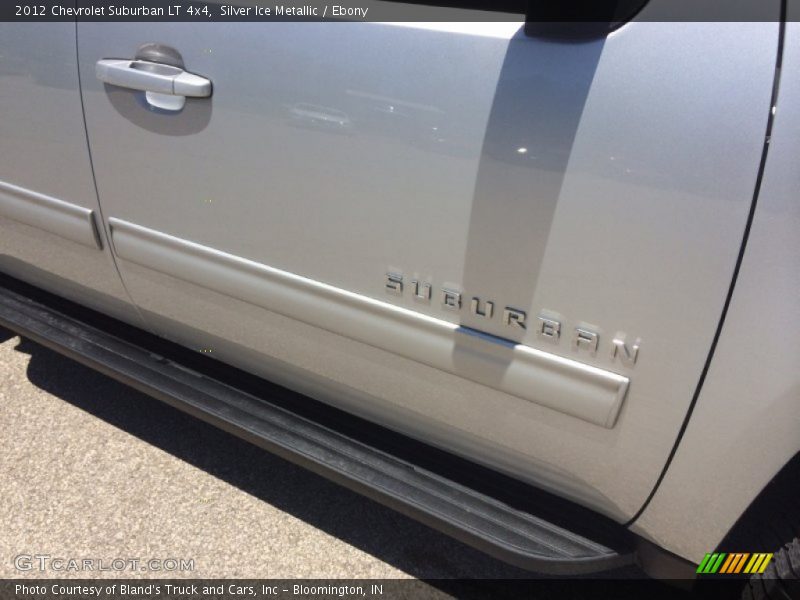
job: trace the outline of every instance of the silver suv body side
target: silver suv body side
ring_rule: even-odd
[[[799,326],[791,301],[798,295],[796,173],[788,166],[797,154],[797,119],[791,109],[779,112],[750,241],[716,355],[678,452],[649,504],[687,415],[726,301],[758,177],[775,73],[779,23],[631,23],[602,40],[575,44],[525,37],[520,23],[393,24],[87,23],[38,26],[4,24],[9,56],[26,49],[22,72],[0,71],[3,155],[14,156],[0,171],[1,270],[228,363],[559,494],[624,523],[634,518],[634,531],[693,561],[714,546],[770,476],[797,450],[797,347],[782,341]],[[212,98],[191,98],[173,115],[149,104],[144,93],[105,85],[95,78],[97,60],[132,58],[139,46],[155,40],[179,50],[187,69],[213,81]],[[797,104],[797,81],[787,67],[779,105]],[[37,154],[69,173],[37,176],[28,163]],[[797,61],[796,27],[788,26],[786,67]],[[42,103],[45,128],[34,124],[31,99]],[[744,447],[754,421],[758,447],[760,455]],[[760,467],[721,469],[731,458]],[[29,190],[27,204],[17,199],[19,189]]]
[[[664,479],[646,510],[632,528],[673,552],[696,561],[715,548],[743,512],[775,474],[800,450],[800,312],[797,307],[800,294],[800,171],[796,166],[800,150],[800,39],[799,8],[795,2],[787,23],[781,80],[768,157],[750,235],[724,327],[700,397]]]

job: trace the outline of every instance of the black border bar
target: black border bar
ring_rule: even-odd
[[[780,0],[744,0],[737,2],[729,0],[497,0],[411,0],[404,2],[393,0],[14,0],[0,4],[0,21],[9,22],[87,21],[94,22],[263,22],[307,21],[320,22],[513,22],[587,25],[591,23],[611,25],[600,30],[610,31],[631,19],[642,22],[776,22],[781,20]]]

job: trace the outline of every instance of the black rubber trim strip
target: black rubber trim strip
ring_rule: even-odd
[[[212,378],[106,331],[101,330],[13,290],[0,277],[0,324],[28,338],[310,470],[369,497],[511,564],[544,573],[576,574],[610,569],[632,563],[631,552],[622,552],[529,513],[521,511],[482,493],[379,450],[272,403]]]
[[[756,209],[758,197],[760,193],[771,137],[779,88],[784,43],[786,16],[786,0],[782,0],[781,8],[776,61],[772,92],[763,147],[755,186],[742,240],[729,287],[718,324],[704,365],[697,385],[685,417],[666,462],[652,490],[639,510],[624,526],[629,527],[639,518],[646,509],[658,490],[673,460],[699,397],[718,344],[741,267]]]
[[[106,225],[107,221],[104,216],[102,207],[99,201],[99,193],[88,129],[88,125],[83,95],[83,85],[80,67],[81,61],[80,56],[78,35],[79,33],[78,20],[76,17],[74,38],[75,46],[75,66],[78,85],[83,129],[92,180],[92,187],[94,191],[94,199],[97,203],[97,214],[99,222],[95,221],[95,234],[99,237],[98,241],[102,245],[104,237],[110,245],[111,238]],[[141,326],[147,327],[147,324],[128,289],[117,262],[117,258],[115,252],[108,252],[121,285],[130,304],[138,316]],[[77,0],[72,3],[74,8],[78,9]],[[98,229],[104,230],[101,237]]]

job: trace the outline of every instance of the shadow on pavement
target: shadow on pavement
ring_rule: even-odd
[[[15,334],[8,330],[2,327],[0,327],[0,343],[2,343],[10,339],[15,336]]]

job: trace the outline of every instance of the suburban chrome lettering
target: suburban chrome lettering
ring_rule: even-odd
[[[452,310],[457,310],[461,308],[461,293],[453,290],[447,289],[442,289],[442,305],[446,308]]]
[[[403,290],[403,276],[399,274],[393,273],[387,273],[386,278],[385,287],[388,292],[397,295],[401,295]]]
[[[526,312],[508,307],[506,307],[503,312],[503,324],[519,328],[526,329]]]
[[[612,346],[611,357],[612,361],[619,357],[622,363],[628,366],[633,366],[637,359],[640,345],[640,341],[638,338],[629,348],[624,339],[623,340],[619,333],[612,341]]]
[[[418,281],[419,280],[412,280],[411,284],[412,286],[412,295],[415,299],[425,301],[430,301],[431,297],[431,284]]]
[[[585,328],[575,327],[572,343],[574,348],[578,350],[585,349],[592,355],[596,354],[599,340],[598,334]]]
[[[484,302],[483,308],[481,304],[479,297],[473,297],[470,308],[472,314],[476,316],[485,317],[483,318],[491,319],[493,315],[494,306],[494,302],[488,301]]]
[[[618,333],[611,341],[610,359],[628,367],[633,367],[637,360],[641,343],[639,337],[632,342],[627,342],[624,334]],[[595,356],[600,346],[600,333],[581,325],[573,328],[570,338],[570,345],[573,352]],[[555,344],[560,343],[563,325],[562,321],[555,317],[553,311],[545,310],[535,318],[534,329],[537,337],[545,341]],[[506,305],[500,312],[501,323],[509,328],[527,330],[529,317],[525,311]],[[472,295],[469,304],[470,315],[489,321],[495,317],[495,302]],[[439,290],[439,301],[443,309],[456,312],[462,309],[462,291],[444,287]],[[432,284],[415,279],[410,280],[411,298],[429,303],[434,296]],[[400,296],[404,295],[404,279],[402,274],[391,272],[385,274],[385,288],[388,293]]]
[[[539,316],[538,319],[539,325],[537,331],[537,335],[542,338],[552,342],[557,343],[560,337],[561,327],[561,323],[554,319],[548,318],[544,316]]]

